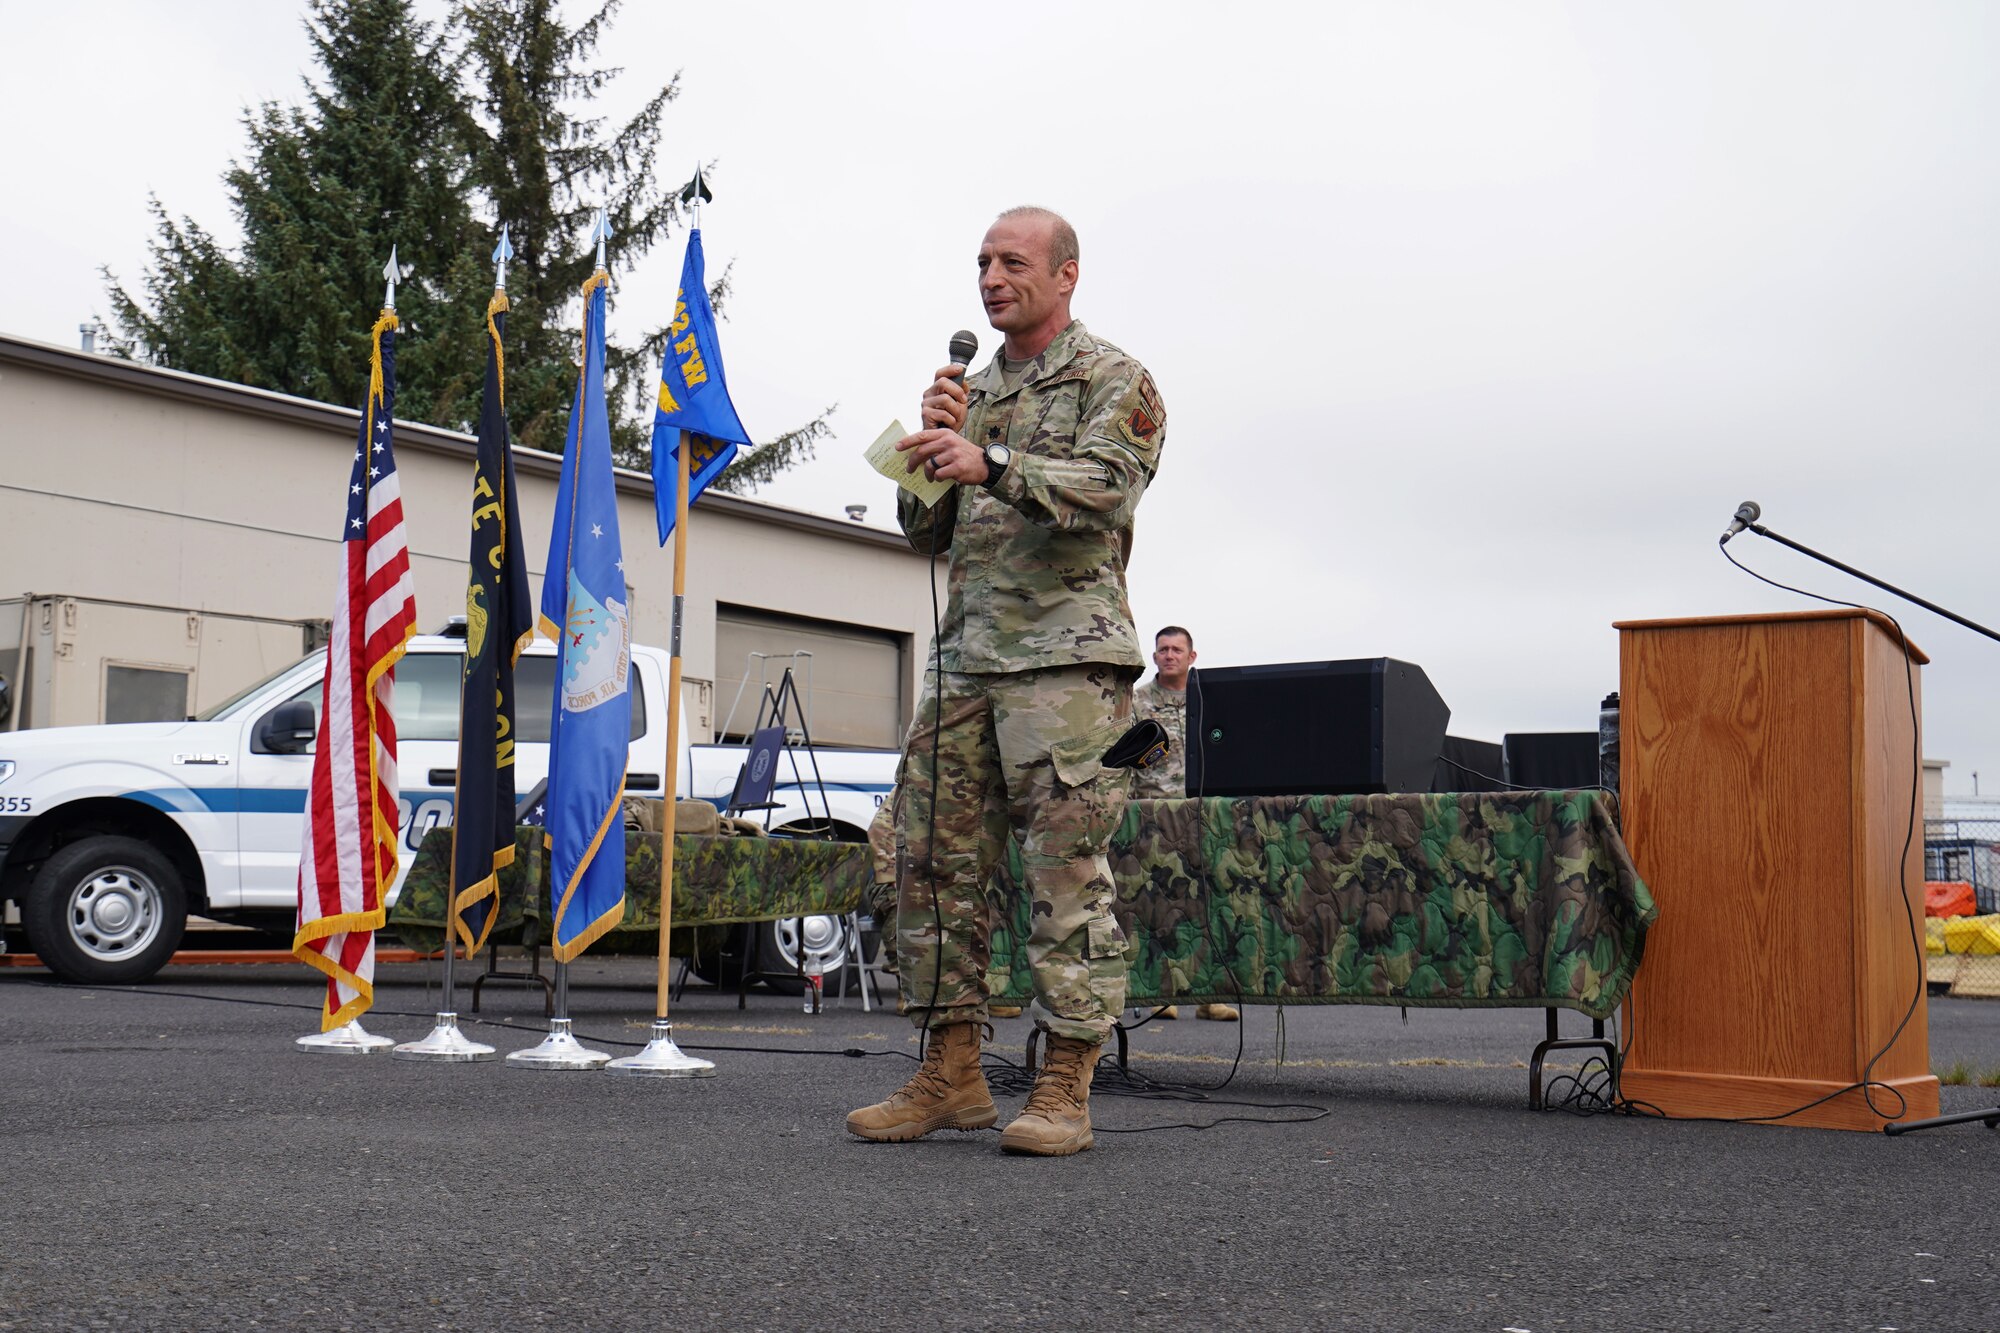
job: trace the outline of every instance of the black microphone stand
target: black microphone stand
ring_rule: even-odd
[[[1784,536],[1755,521],[1749,521],[1743,525],[1749,530],[1895,595],[1996,641],[2000,641],[2000,633],[1966,618]]]
[[[1996,641],[2000,641],[1999,633],[1786,537],[1753,520],[1744,520],[1744,528],[1893,594]],[[2000,1129],[2000,1104],[1990,1108],[1928,1118],[1886,1123],[1882,1131],[1889,1136],[1961,1123],[1983,1122],[1988,1129]],[[1724,546],[1733,531],[1722,539]]]

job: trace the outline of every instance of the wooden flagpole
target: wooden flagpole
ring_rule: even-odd
[[[662,829],[661,874],[656,1017],[648,1045],[640,1054],[613,1060],[606,1069],[613,1074],[656,1077],[709,1077],[715,1073],[714,1063],[682,1052],[672,1038],[670,1017],[670,943],[678,784],[678,757],[681,744],[681,651],[686,565],[691,438],[683,429],[679,437],[670,651],[667,752],[664,768],[666,803]]]
[[[671,927],[680,737],[682,665],[682,639],[689,503],[691,436],[687,430],[679,431],[673,581],[666,763],[664,767],[666,809],[662,832],[660,911],[656,1014],[663,1023],[669,1018],[670,982],[669,940]]]

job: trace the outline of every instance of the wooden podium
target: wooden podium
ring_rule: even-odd
[[[1938,1083],[1929,1068],[1922,948],[1922,828],[1912,824],[1918,734],[1903,651],[1892,624],[1879,613],[1833,609],[1797,613],[1621,623],[1621,789],[1625,840],[1660,909],[1625,1009],[1632,1050],[1621,1077],[1624,1095],[1673,1115],[1739,1117],[1780,1115],[1859,1081],[1879,1051],[1871,1076],[1903,1096],[1874,1088],[1873,1104],[1893,1120],[1938,1115]],[[1856,1090],[1772,1123],[1870,1131],[1885,1123]]]

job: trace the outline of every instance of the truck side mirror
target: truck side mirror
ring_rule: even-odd
[[[308,701],[293,700],[279,705],[260,719],[254,731],[254,748],[262,752],[286,754],[302,753],[312,748],[317,731],[314,709]]]

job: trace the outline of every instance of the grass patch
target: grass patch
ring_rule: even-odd
[[[677,1032],[705,1032],[739,1034],[794,1036],[809,1036],[814,1034],[814,1028],[774,1024],[724,1023],[695,1023],[676,1021],[673,1026]],[[626,1027],[650,1029],[652,1020],[639,1021],[635,1020],[626,1022]]]
[[[1966,1086],[1972,1082],[1972,1070],[1966,1061],[1959,1060],[1937,1075],[1941,1084],[1948,1086]]]
[[[1995,1068],[1979,1076],[1977,1081],[1979,1086],[1987,1088],[2000,1088],[2000,1068]]]
[[[1298,1059],[1290,1058],[1283,1061],[1283,1069],[1369,1069],[1435,1067],[1479,1070],[1526,1069],[1526,1062],[1517,1060],[1505,1062],[1428,1057],[1394,1059],[1385,1062],[1319,1058]],[[1237,1062],[1233,1058],[1203,1053],[1179,1053],[1148,1051],[1133,1051],[1129,1058],[1134,1065],[1145,1063],[1182,1064],[1225,1067]],[[1579,1070],[1581,1065],[1548,1061],[1543,1067],[1549,1070]],[[1270,1055],[1258,1056],[1246,1051],[1242,1063],[1246,1065],[1262,1064]]]

